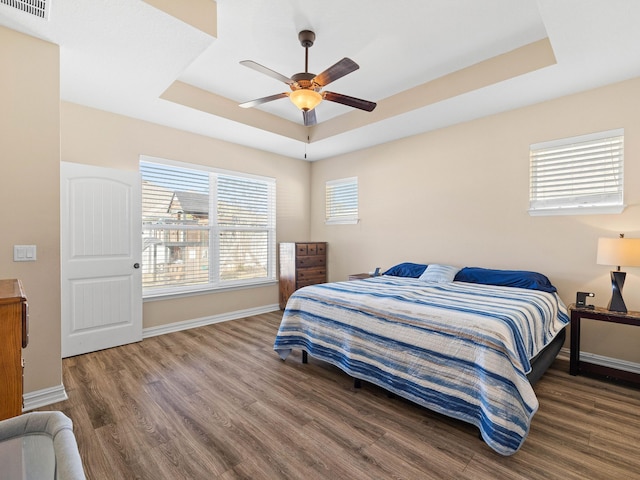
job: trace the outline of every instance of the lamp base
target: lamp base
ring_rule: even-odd
[[[624,284],[626,276],[626,272],[616,271],[611,271],[612,295],[608,306],[608,310],[623,313],[627,313],[627,309],[624,301],[622,297],[622,291]]]

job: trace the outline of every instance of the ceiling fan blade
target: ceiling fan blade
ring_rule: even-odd
[[[304,123],[305,126],[311,126],[316,125],[317,121],[315,110],[316,109],[314,109],[306,111],[302,111],[303,115]]]
[[[289,96],[287,93],[280,93],[270,96],[264,97],[247,102],[239,104],[240,107],[245,108],[249,108],[253,107],[272,101]]]
[[[318,85],[323,87],[336,80],[360,68],[359,65],[352,60],[346,57],[341,60],[321,73],[316,76],[312,81]]]
[[[353,97],[337,93],[325,91],[323,94],[324,99],[330,101],[346,105],[355,108],[363,110],[370,112],[374,110],[377,105],[376,103]]]
[[[240,61],[240,64],[264,74],[278,80],[290,85],[294,83],[294,81],[287,77],[277,72],[255,62],[250,60]]]

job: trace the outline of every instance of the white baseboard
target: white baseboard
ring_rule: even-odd
[[[23,396],[24,407],[23,408],[23,412],[29,411],[68,399],[63,383],[60,385],[32,392],[26,393]]]
[[[640,363],[631,362],[610,357],[603,356],[587,352],[580,351],[580,360],[598,365],[616,369],[640,374]],[[568,360],[570,356],[570,352],[569,348],[562,348],[559,355],[564,359]]]
[[[143,329],[143,339],[165,334],[203,326],[247,317],[271,312],[279,310],[279,304],[274,304],[255,308],[242,310],[216,315],[167,324],[156,327],[151,327]]]

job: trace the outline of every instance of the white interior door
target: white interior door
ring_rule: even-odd
[[[61,270],[62,356],[67,357],[142,340],[142,295],[140,259],[141,255],[141,202],[139,173],[72,163],[61,162]]]

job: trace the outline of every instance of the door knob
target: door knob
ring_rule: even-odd
[[[134,263],[133,267],[136,269],[140,268],[140,264],[138,263]]]

